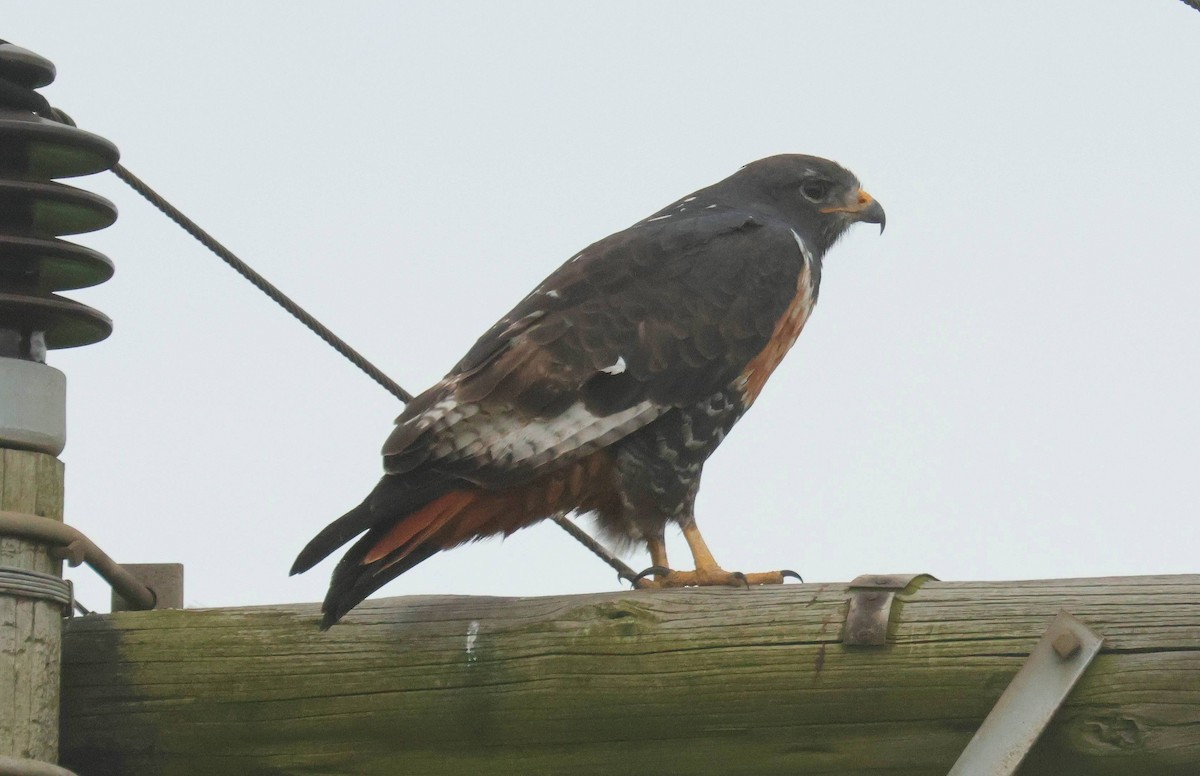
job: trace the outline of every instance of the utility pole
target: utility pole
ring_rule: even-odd
[[[51,537],[63,519],[63,464],[57,457],[65,446],[66,375],[45,363],[47,350],[93,344],[110,335],[112,322],[102,313],[53,292],[101,284],[113,274],[112,262],[97,252],[57,239],[59,235],[87,232],[109,226],[116,218],[115,206],[99,196],[51,181],[110,169],[119,158],[115,145],[75,127],[34,91],[54,81],[54,64],[25,49],[0,40],[0,516],[7,528],[0,530],[0,773],[57,773],[59,738],[60,666],[63,623],[72,606],[71,586],[61,578],[62,559],[72,553]]]

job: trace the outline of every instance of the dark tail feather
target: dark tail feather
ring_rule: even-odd
[[[310,569],[347,542],[370,528],[375,520],[369,505],[370,496],[361,503],[320,531],[306,546],[297,557],[290,571],[290,575],[302,573]]]
[[[524,513],[522,493],[488,492],[460,481],[428,478],[415,488],[407,478],[385,477],[368,499],[323,530],[301,553],[292,569],[292,573],[304,572],[354,537],[365,532],[346,552],[335,568],[322,609],[324,616],[322,628],[327,629],[355,606],[388,582],[439,552],[469,541],[502,532],[507,534],[544,516],[536,512]]]
[[[324,615],[323,628],[328,628],[355,606],[380,587],[440,551],[486,533],[485,527],[470,517],[490,517],[501,500],[493,504],[477,490],[457,489],[442,494],[399,518],[376,524],[348,550],[333,572],[329,590],[322,608]]]
[[[358,535],[387,522],[395,522],[445,492],[450,481],[446,476],[432,475],[419,478],[384,476],[364,501],[320,531],[299,554],[290,571],[291,576],[307,571]]]
[[[440,551],[441,547],[427,545],[416,548],[400,561],[387,565],[386,561],[378,561],[363,567],[355,557],[362,554],[352,550],[338,565],[331,581],[331,585],[322,607],[323,617],[320,630],[327,630],[372,593],[384,585]],[[368,541],[366,536],[359,544]]]

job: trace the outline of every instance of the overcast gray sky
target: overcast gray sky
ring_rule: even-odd
[[[889,212],[886,235],[861,227],[828,256],[819,308],[759,401],[707,466],[697,518],[723,566],[750,571],[795,567],[810,581],[845,581],[861,573],[927,571],[943,579],[998,579],[1194,572],[1200,541],[1200,261],[1200,14],[1175,0],[1129,2],[329,3],[2,2],[0,36],[54,60],[60,76],[44,93],[85,127],[117,143],[125,163],[414,393],[440,377],[493,321],[575,251],[761,156],[790,151],[830,156],[852,169]],[[360,500],[380,475],[379,449],[399,405],[107,173],[75,182],[116,201],[122,216],[113,228],[78,239],[114,259],[118,275],[105,286],[69,294],[112,316],[116,333],[100,345],[50,354],[69,379],[67,518],[122,562],[185,562],[188,606],[319,600],[332,563],[289,580],[290,560],[316,530]],[[615,575],[550,523],[435,557],[381,592],[531,595],[615,589]],[[103,608],[105,589],[84,570],[72,572],[82,602]]]

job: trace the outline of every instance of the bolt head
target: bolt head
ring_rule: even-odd
[[[1082,645],[1078,637],[1073,632],[1065,631],[1054,638],[1052,642],[1052,647],[1061,659],[1067,660],[1080,650]]]

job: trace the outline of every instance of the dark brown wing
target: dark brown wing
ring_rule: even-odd
[[[642,223],[604,239],[566,262],[481,338],[445,379],[405,409],[383,450],[387,472],[400,475],[428,466],[494,487],[526,480],[550,460],[560,466],[641,427],[671,408],[691,405],[728,386],[763,348],[794,296],[804,260],[790,230],[741,212],[728,210],[682,219]]]

